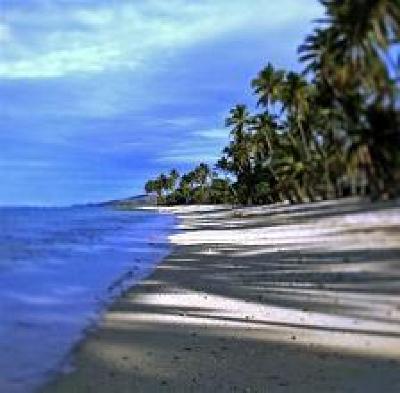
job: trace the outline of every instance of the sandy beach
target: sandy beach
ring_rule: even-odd
[[[246,208],[233,210],[227,207],[186,207],[163,209],[178,215],[181,219],[180,230],[169,238],[175,248],[149,278],[136,286],[109,309],[97,330],[89,335],[74,353],[75,370],[67,375],[60,376],[40,392],[45,393],[83,393],[202,392],[323,393],[327,392],[354,393],[382,392],[393,393],[400,391],[400,210],[399,203],[387,202],[372,204],[351,199],[303,205]]]

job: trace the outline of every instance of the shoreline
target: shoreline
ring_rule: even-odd
[[[145,274],[144,278],[135,278],[135,269],[131,269],[119,276],[110,282],[108,290],[109,294],[98,304],[93,317],[85,328],[81,331],[80,336],[71,347],[70,351],[66,355],[45,382],[35,388],[33,392],[40,392],[44,389],[50,387],[61,378],[70,374],[75,368],[74,360],[85,343],[95,337],[97,331],[101,325],[105,317],[114,304],[120,301],[124,298],[138,285],[152,275],[159,265],[172,253],[174,248],[169,240],[158,243],[169,249],[163,256],[157,256],[152,263],[153,267],[151,272]],[[169,211],[161,212],[156,208],[141,207],[133,209],[133,211],[157,213],[163,213],[173,217],[174,222],[168,230],[168,234],[167,238],[178,231],[179,221],[178,217]],[[146,243],[153,247],[157,244],[150,241]]]
[[[68,370],[71,350],[86,337],[88,331],[95,329],[109,305],[126,289],[149,275],[170,249],[168,240],[175,223],[175,217],[171,215],[161,215],[154,212],[121,212],[106,208],[50,209],[45,212],[36,208],[1,211],[2,229],[0,236],[1,251],[0,298],[1,309],[0,340],[1,355],[0,360],[0,391],[10,393],[33,392],[64,370]]]
[[[344,200],[304,205],[243,208],[232,210],[221,207],[192,207],[163,208],[157,210],[178,214],[181,230],[171,235],[171,252],[156,268],[152,275],[136,285],[108,308],[101,323],[74,351],[76,370],[67,375],[61,375],[40,392],[46,393],[117,392],[322,392],[376,392],[378,388],[390,393],[400,390],[400,270],[400,209],[397,203],[367,204]]]

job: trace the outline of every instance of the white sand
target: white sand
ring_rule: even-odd
[[[400,392],[400,208],[393,203],[374,205],[361,204],[352,199],[299,206],[262,207],[231,210],[223,207],[190,207],[163,209],[177,213],[182,219],[181,232],[170,237],[175,249],[150,278],[136,287],[110,309],[98,330],[76,350],[75,358],[77,369],[71,374],[59,378],[43,392],[108,392],[291,392],[295,393],[354,392]]]

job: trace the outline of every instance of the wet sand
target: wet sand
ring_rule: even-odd
[[[148,279],[139,284],[110,308],[100,326],[80,346],[74,355],[75,372],[59,377],[44,389],[43,393],[219,392],[310,393],[338,392],[343,393],[400,392],[400,208],[398,203],[370,204],[352,200],[295,206],[281,206],[235,209],[220,207],[186,207],[170,209],[181,217],[181,231],[170,237],[175,249]]]

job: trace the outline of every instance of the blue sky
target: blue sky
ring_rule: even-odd
[[[250,0],[125,0],[0,0],[0,142],[2,149],[0,160],[0,205],[25,204],[55,205],[104,200],[141,193],[145,179],[174,167],[184,171],[199,161],[213,162],[227,141],[228,131],[223,128],[224,119],[230,107],[237,103],[252,102],[249,82],[268,60],[280,67],[298,69],[296,49],[306,33],[312,30],[311,20],[323,14],[317,0]]]

